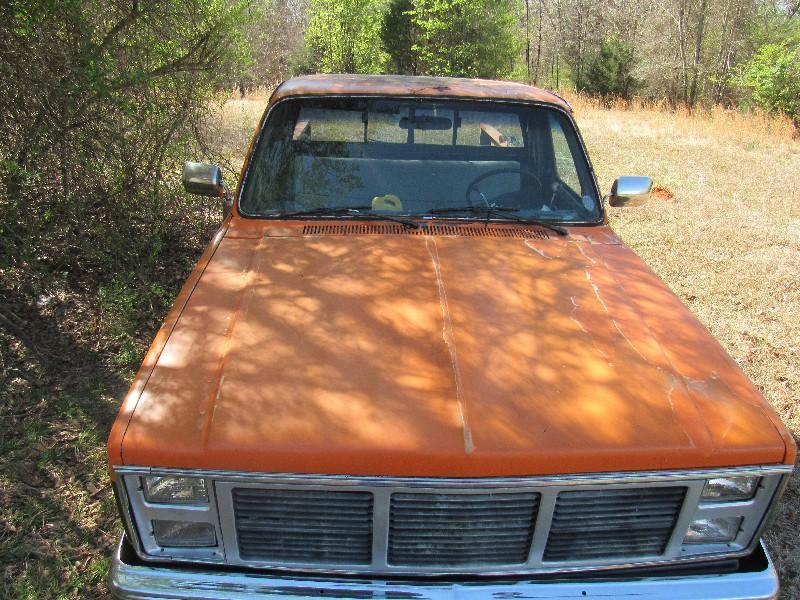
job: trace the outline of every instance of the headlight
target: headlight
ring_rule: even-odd
[[[148,502],[155,503],[178,504],[187,504],[208,503],[208,495],[205,480],[200,478],[173,476],[146,476],[142,478],[145,497]]]
[[[732,472],[709,477],[702,481],[694,511],[685,528],[681,552],[683,556],[694,556],[742,552],[752,547],[763,529],[766,516],[780,494],[781,482],[785,480],[785,475],[778,473],[765,473],[753,474]]]
[[[754,476],[742,476],[740,477],[720,477],[707,480],[702,491],[701,499],[705,501],[732,501],[745,500],[749,499],[753,496],[758,484],[760,477]]]
[[[218,563],[223,562],[225,558],[220,529],[215,488],[210,478],[193,474],[167,473],[156,473],[149,471],[145,472],[122,473],[118,481],[122,484],[120,488],[126,493],[127,507],[123,504],[123,510],[129,510],[131,530],[139,546],[136,551],[143,557],[156,557],[163,560],[184,559]]]
[[[742,521],[742,517],[722,517],[718,518],[703,518],[694,520],[690,525],[683,543],[697,544],[695,543],[725,543],[733,541],[736,537],[740,528]]]
[[[166,520],[152,520],[153,534],[158,545],[164,547],[210,547],[216,545],[216,538],[214,528],[210,523]]]

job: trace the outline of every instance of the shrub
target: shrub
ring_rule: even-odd
[[[112,0],[13,0],[0,4],[0,260],[0,292],[24,299],[66,288],[97,303],[97,290],[123,273],[130,281],[126,284],[147,292],[149,280],[162,278],[174,287],[174,270],[163,270],[165,258],[173,261],[178,247],[195,248],[209,221],[206,205],[182,193],[178,182],[181,161],[202,156],[194,127],[206,110],[223,73],[245,56],[238,30],[242,5],[228,0],[176,0],[167,3]]]
[[[632,45],[615,36],[611,36],[604,39],[599,50],[589,64],[583,79],[579,84],[579,90],[593,95],[597,95],[605,98],[618,97],[628,100],[634,95],[640,86],[640,82],[633,76],[634,63],[634,50]]]
[[[766,111],[775,114],[785,114],[793,120],[796,128],[800,127],[800,38],[779,43],[763,45],[743,68],[738,78],[740,84],[751,92],[753,102]]]

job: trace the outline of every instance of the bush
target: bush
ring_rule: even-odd
[[[753,102],[761,108],[773,114],[785,114],[793,120],[796,128],[800,128],[800,38],[775,44],[769,44],[762,46],[744,67],[738,78],[739,84],[751,92]]]
[[[578,90],[606,98],[618,97],[629,101],[640,87],[640,83],[633,75],[634,63],[634,50],[632,45],[615,36],[610,36],[602,41],[600,49],[588,65],[583,81],[579,82]]]
[[[203,157],[195,130],[222,76],[246,55],[238,31],[242,5],[224,0],[177,0],[167,3],[112,0],[13,0],[0,5],[0,266],[0,293],[18,298],[78,296],[89,299],[94,311],[104,309],[97,292],[112,284],[135,290],[138,298],[150,303],[154,281],[176,287],[176,270],[184,269],[181,252],[187,253],[189,262],[207,228],[211,214],[206,204],[180,191],[179,174],[183,159]]]

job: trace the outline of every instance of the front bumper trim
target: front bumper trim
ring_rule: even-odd
[[[766,565],[762,570],[718,574],[665,575],[580,581],[575,579],[547,581],[526,579],[449,582],[437,580],[400,581],[388,579],[356,579],[278,574],[261,572],[236,572],[198,568],[154,566],[125,562],[124,536],[114,554],[109,577],[109,587],[113,597],[122,600],[252,600],[278,598],[309,599],[329,598],[355,599],[469,600],[486,598],[503,599],[635,598],[641,600],[756,600],[777,598],[779,588],[777,574],[764,548],[756,549],[765,553]]]

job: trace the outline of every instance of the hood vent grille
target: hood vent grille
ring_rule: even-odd
[[[402,235],[423,236],[427,235],[504,238],[533,239],[550,239],[547,230],[536,228],[504,227],[473,225],[424,224],[417,228],[406,227],[400,224],[342,224],[340,225],[307,225],[303,227],[302,235]]]

